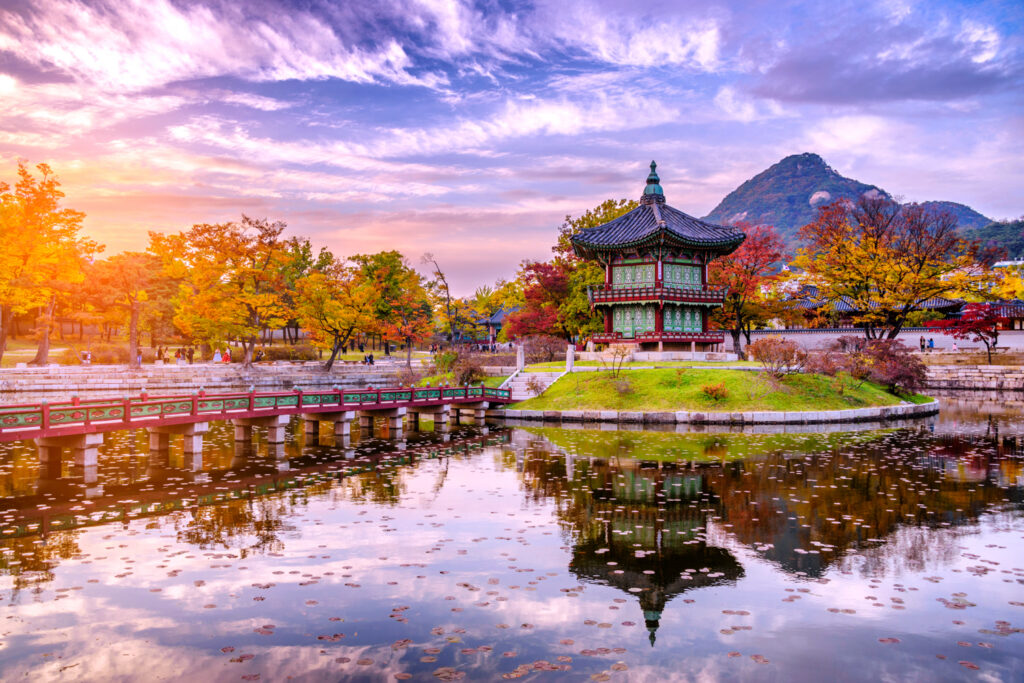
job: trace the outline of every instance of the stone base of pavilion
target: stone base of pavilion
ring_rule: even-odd
[[[637,348],[624,360],[635,362],[695,361],[710,361],[728,362],[737,361],[739,357],[734,353],[715,351],[682,351],[676,350],[654,351],[648,351]],[[586,361],[611,361],[613,357],[609,351],[581,351],[576,354],[577,360]]]

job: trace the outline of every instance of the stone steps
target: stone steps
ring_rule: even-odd
[[[522,401],[537,396],[553,384],[562,373],[560,370],[555,372],[531,373],[521,373],[514,378],[505,388],[510,389],[512,401]],[[540,384],[540,391],[535,391],[529,386],[534,383]]]

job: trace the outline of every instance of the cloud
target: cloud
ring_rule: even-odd
[[[1004,48],[995,27],[968,20],[955,29],[946,22],[930,23],[918,20],[913,13],[896,22],[871,15],[854,17],[842,12],[830,25],[825,25],[815,39],[780,48],[772,61],[750,88],[753,93],[762,97],[788,102],[843,104],[865,104],[909,100],[955,100],[1012,88],[1020,83],[1023,73],[1017,54],[1010,48]]]
[[[176,5],[169,0],[139,0],[84,2],[76,0],[55,0],[19,11],[7,10],[0,13],[0,49],[39,69],[51,70],[110,92],[142,92],[154,87],[186,80],[227,75],[254,81],[333,78],[362,83],[380,82],[437,87],[445,80],[438,72],[411,73],[411,59],[395,39],[367,48],[346,44],[325,20],[299,9],[252,4]]]

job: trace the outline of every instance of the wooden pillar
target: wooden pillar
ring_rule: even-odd
[[[609,306],[604,309],[604,330],[606,334],[611,334],[613,330],[612,309],[613,308]]]

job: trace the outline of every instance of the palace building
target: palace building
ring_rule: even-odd
[[[630,344],[643,351],[713,351],[725,342],[723,332],[709,330],[708,317],[713,308],[721,306],[726,293],[724,287],[709,285],[707,281],[707,264],[714,258],[733,253],[745,239],[745,234],[736,229],[704,222],[666,204],[654,161],[638,207],[606,224],[582,230],[572,237],[574,252],[580,258],[598,261],[605,268],[605,283],[589,291],[591,306],[604,312],[604,332],[593,337],[597,344]]]

